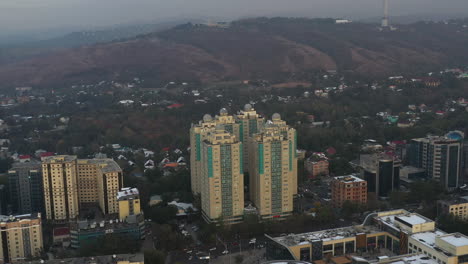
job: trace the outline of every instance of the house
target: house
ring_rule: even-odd
[[[154,161],[152,160],[148,160],[144,163],[144,167],[147,169],[154,169],[155,165]]]
[[[190,203],[181,203],[174,201],[171,202],[167,204],[170,205],[174,206],[178,209],[177,216],[185,216],[191,213],[190,212],[190,211],[195,212],[198,210]]]

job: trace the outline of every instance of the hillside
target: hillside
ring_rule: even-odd
[[[152,83],[163,83],[173,80],[206,82],[260,78],[275,81],[290,79],[308,79],[315,71],[334,70],[355,74],[371,76],[375,75],[398,74],[408,71],[424,71],[452,65],[465,64],[468,59],[468,29],[460,23],[418,23],[402,26],[395,32],[380,32],[376,25],[356,23],[341,25],[336,25],[330,20],[323,19],[319,20],[276,18],[272,19],[261,18],[233,22],[229,28],[223,28],[186,24],[161,32],[148,34],[124,41],[100,44],[60,51],[50,55],[17,63],[0,65],[0,82],[3,86],[24,85],[52,85],[99,81],[104,79],[119,80],[131,78],[138,76]]]

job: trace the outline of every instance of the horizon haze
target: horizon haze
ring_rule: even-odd
[[[28,31],[71,30],[91,29],[116,25],[169,20],[170,19],[184,19],[211,18],[232,20],[244,17],[273,16],[335,17],[354,19],[360,19],[374,17],[380,17],[382,12],[382,0],[294,0],[285,2],[284,0],[238,0],[234,1],[220,0],[198,0],[189,4],[183,0],[137,0],[133,1],[121,0],[64,0],[10,0],[8,1],[0,1],[0,23],[2,27],[3,34],[15,34]],[[450,0],[446,1],[434,0],[390,0],[390,10],[391,16],[402,16],[418,14],[468,15],[468,0]]]

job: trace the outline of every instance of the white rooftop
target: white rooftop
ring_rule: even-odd
[[[133,188],[127,187],[126,188],[122,188],[121,191],[118,192],[117,196],[117,200],[118,200],[127,196],[135,196],[139,195],[139,192],[137,188]]]
[[[409,215],[397,216],[396,218],[404,221],[412,225],[416,225],[425,223],[429,222],[428,219],[422,217],[416,214],[413,214]]]
[[[445,235],[448,233],[444,233],[446,232],[439,230],[435,230],[437,231],[427,232],[417,233],[412,235],[411,237],[426,245],[430,247],[435,247],[435,241],[436,237]]]
[[[345,182],[364,182],[364,180],[355,176],[356,175],[350,175],[346,176],[342,176],[334,177],[335,180],[337,180]]]
[[[451,234],[446,236],[440,237],[440,239],[454,246],[459,247],[464,246],[468,246],[468,239],[467,237],[460,234],[454,233],[456,234]]]

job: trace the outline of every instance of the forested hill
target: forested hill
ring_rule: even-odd
[[[453,21],[449,23],[429,23],[425,22],[399,26],[397,30],[389,32],[381,31],[376,24],[353,23],[347,24],[335,24],[334,20],[328,19],[257,18],[233,22],[228,26],[199,25],[189,24],[181,25],[166,31],[139,36],[128,40],[71,49],[14,64],[0,65],[0,83],[11,85],[40,85],[98,81],[108,79],[112,80],[139,77],[155,83],[162,83],[173,80],[209,82],[224,80],[237,80],[257,78],[275,80],[310,78],[310,75],[318,71],[335,70],[369,76],[375,75],[402,74],[408,72],[433,70],[452,65],[465,65],[468,60],[468,28],[465,21]]]

